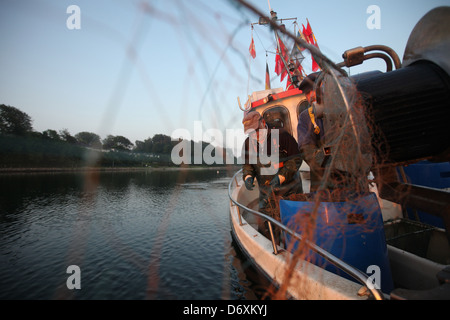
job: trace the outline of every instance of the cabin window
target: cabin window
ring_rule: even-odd
[[[263,113],[263,117],[269,128],[280,129],[284,129],[291,134],[292,134],[291,122],[290,121],[289,113],[286,107],[282,106],[275,106],[269,109],[268,109]]]
[[[302,103],[301,101],[297,107],[297,120],[298,118],[299,117],[301,112],[309,108],[310,105],[307,100],[303,100]]]

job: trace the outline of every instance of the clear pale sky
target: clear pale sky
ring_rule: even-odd
[[[251,39],[250,23],[259,21],[257,16],[229,0],[162,0],[158,1],[90,0],[1,0],[0,5],[0,103],[13,106],[27,113],[33,119],[33,128],[37,131],[66,129],[73,135],[82,131],[95,132],[105,139],[108,134],[125,136],[133,142],[146,139],[158,133],[172,135],[175,129],[184,128],[194,134],[194,121],[201,121],[204,129],[234,130],[241,129],[242,112],[237,106],[237,96],[243,103],[252,91],[263,90],[266,59],[266,50],[274,52],[274,40],[267,26],[255,26],[253,33],[256,49],[256,59],[250,59],[248,50]],[[278,13],[278,18],[296,18],[299,26],[308,18],[322,52],[335,62],[341,62],[344,51],[353,47],[380,44],[392,47],[402,59],[407,40],[412,30],[421,17],[434,7],[450,5],[450,1],[386,0],[319,0],[315,1],[283,0],[270,0],[271,8]],[[380,7],[380,29],[369,29],[366,23],[371,14],[366,12],[370,4]],[[66,22],[73,14],[65,12],[71,4],[80,7],[80,29],[69,29]],[[371,62],[351,70],[351,74],[376,69],[385,71],[384,62]],[[269,52],[267,59],[272,79],[272,87],[285,87],[274,74],[275,56]],[[268,14],[268,0],[250,0],[252,4]],[[307,72],[311,72],[310,64],[306,58],[303,66]],[[292,21],[285,21],[286,27],[293,32]]]

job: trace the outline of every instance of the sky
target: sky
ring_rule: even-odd
[[[267,26],[255,25],[252,33],[251,24],[258,21],[258,16],[231,0],[0,0],[0,103],[16,107],[31,117],[34,130],[40,132],[50,129],[58,131],[66,129],[73,135],[83,131],[97,133],[103,140],[108,135],[121,135],[133,142],[150,138],[156,134],[177,135],[182,128],[190,137],[184,138],[207,140],[208,130],[220,130],[229,147],[240,146],[243,137],[226,139],[227,129],[233,136],[242,130],[242,111],[238,108],[237,97],[243,104],[253,91],[263,90],[266,61],[269,66],[272,88],[286,87],[275,74],[274,37]],[[296,18],[299,26],[309,21],[322,52],[335,63],[342,62],[342,52],[353,47],[380,44],[390,46],[402,58],[409,35],[420,18],[433,8],[450,4],[450,0],[441,1],[395,0],[318,0],[314,1],[284,0],[248,0],[251,4],[268,15],[269,7],[278,13],[278,19]],[[384,62],[373,60],[350,70],[351,74],[374,70],[386,71]],[[366,10],[373,5],[379,7],[379,28],[369,28],[367,22],[375,12]],[[248,51],[252,36],[255,42],[256,58],[251,58]],[[311,66],[307,54],[303,67],[307,73],[311,72]],[[293,31],[293,20],[285,20],[285,24],[289,31]],[[80,11],[68,10],[75,4]]]

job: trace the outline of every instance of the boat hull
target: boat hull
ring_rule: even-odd
[[[285,289],[286,294],[282,298],[289,298],[307,300],[346,300],[367,299],[367,296],[359,296],[357,292],[361,289],[362,285],[327,271],[305,260],[297,259],[289,252],[278,246],[278,253],[274,254],[272,242],[257,231],[240,213],[240,208],[230,201],[230,215],[233,238],[250,262],[278,288]],[[246,192],[238,185],[233,191],[232,196],[237,200],[241,191]]]

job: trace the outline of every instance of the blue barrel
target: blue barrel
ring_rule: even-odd
[[[428,161],[423,161],[403,167],[409,183],[422,186],[440,189],[446,189],[450,188],[450,162],[445,162],[435,163]],[[446,229],[443,219],[441,217],[418,210],[417,214],[421,222]],[[407,208],[408,217],[413,220],[416,220],[415,212],[412,208]]]
[[[377,198],[374,193],[370,193],[344,202],[319,202],[317,210],[314,210],[316,203],[312,201],[300,201],[280,200],[280,214],[282,223],[316,244],[320,247],[366,274],[373,277],[373,270],[369,266],[379,266],[380,274],[381,290],[386,293],[390,293],[394,289],[388,256],[381,211]],[[330,263],[310,249],[305,248],[303,252],[305,259],[329,271],[354,281],[352,277]],[[298,241],[290,236],[286,235],[287,248],[294,252],[299,246]],[[315,211],[315,215],[311,214]]]

